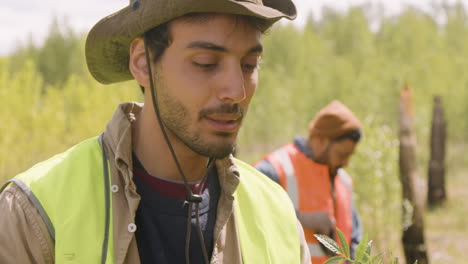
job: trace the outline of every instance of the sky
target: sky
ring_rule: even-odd
[[[40,45],[47,34],[48,29],[53,17],[65,18],[70,26],[77,32],[87,32],[98,21],[102,18],[122,8],[128,4],[129,0],[25,0],[21,1],[15,0],[1,0],[0,11],[0,56],[7,55],[13,51],[18,43],[24,43],[31,38],[36,43]],[[303,26],[309,13],[313,14],[315,18],[320,18],[322,7],[327,6],[345,12],[349,7],[359,5],[365,3],[381,3],[384,8],[384,14],[389,16],[397,14],[407,6],[409,5],[424,9],[428,9],[433,1],[439,2],[444,0],[293,0],[297,6],[298,12],[298,16],[296,20],[288,23],[293,23],[298,26]],[[468,0],[459,0],[464,3],[468,7]],[[445,0],[447,2],[455,2],[458,0]]]

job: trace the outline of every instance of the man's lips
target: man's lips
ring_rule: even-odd
[[[212,114],[205,116],[205,118],[212,127],[216,130],[222,132],[233,132],[237,130],[242,119],[242,115],[238,113],[215,113],[217,114]]]

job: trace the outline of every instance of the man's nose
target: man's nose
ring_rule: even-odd
[[[242,101],[246,98],[246,94],[244,81],[244,77],[242,69],[240,65],[232,66],[228,67],[222,75],[217,93],[218,98],[224,103],[236,104]]]

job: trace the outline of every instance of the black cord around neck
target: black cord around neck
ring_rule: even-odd
[[[183,180],[186,191],[186,200],[188,203],[187,228],[186,237],[185,252],[186,264],[190,263],[189,251],[190,245],[191,228],[192,206],[195,202],[196,206],[196,222],[200,241],[203,253],[204,259],[206,264],[209,264],[209,260],[200,224],[199,215],[199,205],[202,200],[201,193],[201,187],[198,191],[198,194],[194,194],[190,188],[186,177],[181,167],[174,150],[172,144],[171,144],[160,115],[159,106],[156,100],[157,96],[156,92],[157,92],[154,86],[151,62],[149,54],[148,44],[146,33],[144,36],[145,53],[147,64],[149,79],[150,83],[150,87],[154,110],[157,117],[158,123],[162,132],[177,168]],[[208,171],[215,159],[210,158],[207,168],[204,175],[204,179],[208,175]]]

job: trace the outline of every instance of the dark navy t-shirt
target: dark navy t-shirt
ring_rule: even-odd
[[[149,175],[134,155],[134,181],[141,199],[136,215],[136,237],[140,259],[142,264],[148,263],[169,264],[185,263],[185,247],[187,224],[188,204],[185,200],[185,188],[183,183],[166,180]],[[214,241],[213,236],[216,217],[217,205],[220,193],[220,188],[215,166],[212,166],[205,181],[200,183],[202,190],[202,201],[199,206],[200,222],[208,255],[211,259]],[[205,263],[199,237],[194,204],[191,219],[190,264]],[[195,184],[191,184],[192,189],[196,188]]]

